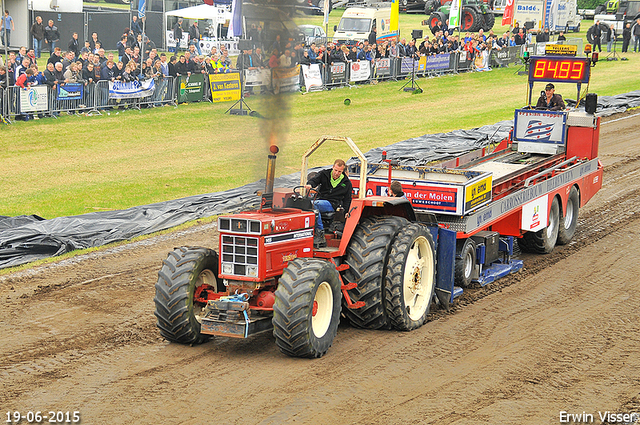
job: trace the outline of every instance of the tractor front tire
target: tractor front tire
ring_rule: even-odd
[[[559,204],[557,198],[554,197],[549,213],[548,222],[548,226],[536,232],[526,232],[522,238],[518,239],[518,244],[522,251],[531,253],[546,254],[551,253],[558,239],[558,232],[560,221]]]
[[[578,191],[574,185],[570,191],[565,210],[564,215],[559,224],[557,243],[561,245],[567,244],[572,240],[576,230],[580,204]]]
[[[415,223],[411,223],[401,229],[394,239],[389,255],[385,280],[386,311],[394,328],[405,331],[410,331],[421,327],[425,322],[434,293],[435,283],[435,251],[434,244],[431,234],[425,226]]]
[[[350,267],[342,273],[346,283],[355,282],[357,287],[347,291],[353,303],[360,301],[364,302],[364,306],[356,309],[344,308],[344,314],[354,326],[367,329],[391,328],[391,325],[386,313],[384,303],[384,289],[383,291],[387,260],[392,242],[400,229],[408,224],[408,220],[401,217],[381,216],[367,218],[360,223],[356,229],[347,250],[345,263]]]
[[[275,299],[273,321],[276,344],[283,353],[293,357],[301,357],[318,358],[323,356],[331,346],[336,335],[340,319],[341,303],[341,285],[338,272],[333,264],[324,260],[309,258],[299,258],[289,262],[280,279],[275,294]]]
[[[496,18],[495,17],[494,13],[489,11],[481,17],[483,17],[483,23],[484,21],[483,27],[484,31],[488,31],[492,29],[494,27]]]
[[[435,34],[434,27],[435,29],[439,21],[443,23],[446,22],[446,17],[443,12],[435,11],[430,16],[428,21],[430,30],[431,30],[432,34],[436,35]]]
[[[155,315],[157,319],[157,326],[160,330],[160,334],[169,341],[187,344],[198,344],[207,340],[208,336],[199,334],[201,326],[197,318],[197,310],[203,306],[194,305],[194,295],[196,288],[204,284],[211,285],[219,290],[218,279],[218,256],[216,252],[208,248],[180,247],[171,252],[163,262],[155,288],[156,292],[154,299],[155,305]]]

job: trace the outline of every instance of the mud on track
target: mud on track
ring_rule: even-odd
[[[291,359],[279,353],[269,333],[244,340],[221,338],[193,347],[171,344],[158,337],[153,314],[154,283],[162,260],[173,247],[183,245],[216,247],[216,226],[206,225],[0,277],[0,405],[3,411],[80,411],[83,424],[203,424],[314,424],[337,423],[372,424],[502,424],[559,424],[559,411],[594,414],[594,423],[599,423],[598,412],[640,412],[640,251],[637,247],[640,234],[640,114],[620,120],[621,116],[610,117],[602,127],[600,156],[605,168],[604,187],[580,213],[578,230],[573,242],[546,256],[524,256],[525,270],[487,287],[468,291],[449,312],[434,310],[427,324],[415,332],[362,331],[343,324],[329,353],[320,360]]]

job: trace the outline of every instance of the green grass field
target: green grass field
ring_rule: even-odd
[[[263,178],[265,173],[267,144],[264,132],[265,120],[224,114],[231,104],[198,103],[140,111],[111,111],[109,115],[91,117],[64,116],[3,126],[0,143],[0,215],[37,214],[46,218],[117,209],[229,189]],[[515,66],[482,73],[471,73],[418,80],[425,93],[417,95],[399,91],[404,81],[390,82],[301,95],[290,95],[284,129],[279,139],[278,176],[299,171],[301,154],[322,135],[350,136],[365,151],[424,134],[471,128],[512,118],[514,108],[525,105],[527,98],[526,77],[515,75]],[[590,91],[604,96],[632,91],[640,87],[640,55],[631,53],[627,62],[600,62],[593,70]],[[311,165],[326,165],[338,157],[348,158],[352,155],[343,145],[323,146],[311,159]],[[264,115],[274,111],[269,97],[253,96],[246,100],[251,107]],[[575,85],[559,85],[557,91],[566,97],[576,99]],[[402,19],[420,21],[425,15],[400,15]],[[351,98],[351,106],[344,106],[344,98]],[[405,25],[409,33],[414,23]]]

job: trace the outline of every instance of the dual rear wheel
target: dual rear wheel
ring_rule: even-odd
[[[354,326],[369,329],[386,329],[411,330],[420,327],[425,321],[435,289],[435,250],[432,236],[426,227],[416,223],[410,223],[403,217],[369,217],[358,226],[347,251],[346,262],[350,267],[343,275],[346,281],[357,283],[357,287],[348,291],[350,297],[353,302],[361,301],[365,306],[358,309],[344,309],[345,314]]]
[[[547,227],[536,232],[528,232],[524,234],[522,238],[518,239],[518,243],[522,251],[526,252],[542,254],[546,254],[551,253],[556,244],[568,244],[573,238],[576,230],[579,210],[579,193],[575,186],[571,188],[563,217],[561,216],[558,198],[554,197],[550,208]]]

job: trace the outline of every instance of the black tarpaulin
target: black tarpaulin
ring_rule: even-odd
[[[635,91],[624,94],[612,96],[598,96],[596,115],[601,116],[609,116],[615,114],[624,112],[629,109],[640,106],[640,90]],[[567,106],[575,107],[576,103],[575,99],[566,99]],[[582,99],[579,105],[584,106],[584,99]]]

